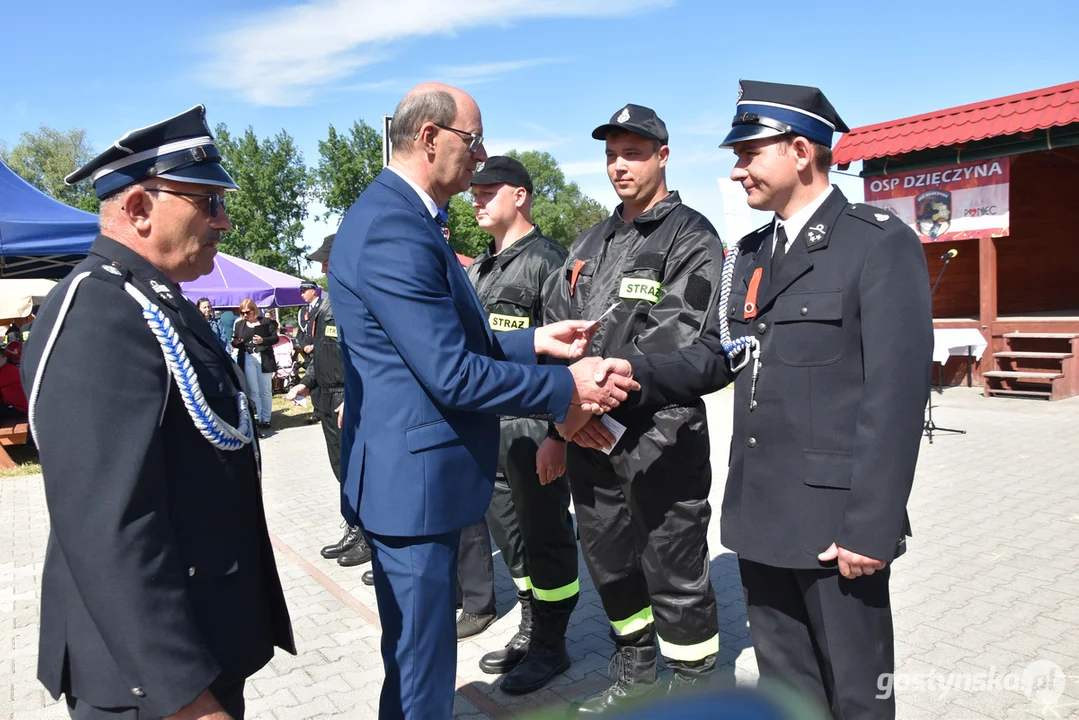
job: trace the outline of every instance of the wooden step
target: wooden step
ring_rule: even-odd
[[[1013,332],[1002,335],[1006,338],[1031,339],[1064,339],[1068,340],[1076,338],[1079,338],[1079,333],[1038,333]]]
[[[1015,351],[1009,351],[1007,352],[997,352],[993,353],[993,357],[1002,358],[1015,358],[1046,359],[1062,360],[1073,357],[1073,353],[1057,352],[1037,352]]]
[[[988,392],[992,395],[1002,395],[1013,396],[1050,398],[1052,394],[1051,391],[1010,390],[988,388]]]
[[[983,373],[983,377],[990,377],[1016,379],[1047,380],[1051,380],[1065,377],[1063,373],[1051,372],[1021,371],[989,371]]]

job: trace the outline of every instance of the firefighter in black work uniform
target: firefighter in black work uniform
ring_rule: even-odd
[[[567,446],[567,467],[584,557],[612,626],[620,667],[617,683],[579,707],[578,714],[588,716],[611,712],[658,689],[656,643],[674,674],[668,690],[705,683],[714,666],[718,649],[718,613],[710,578],[706,531],[711,514],[709,444],[705,406],[699,401],[652,411],[612,412],[610,416],[628,428],[607,455],[598,448],[612,445],[598,418],[590,418],[582,428],[559,428],[576,442]],[[552,277],[547,291],[546,320],[599,318],[614,305],[593,338],[590,355],[625,357],[686,346],[715,322],[723,254],[722,243],[711,224],[666,188],[665,169],[669,153],[667,128],[651,109],[628,104],[592,133],[595,139],[605,140],[608,175],[622,203],[609,218],[579,235],[561,272]]]
[[[304,378],[289,391],[287,398],[292,401],[299,395],[310,395],[314,406],[318,408],[330,463],[335,476],[340,484],[341,444],[341,432],[338,423],[338,408],[344,403],[344,375],[336,324],[329,295],[324,293],[313,314],[309,317],[307,333],[312,337],[313,351],[310,356]],[[338,564],[347,567],[362,565],[371,559],[371,551],[362,533],[362,528],[358,525],[346,527],[343,537],[337,542],[322,548],[320,552],[324,558],[337,560]],[[325,274],[335,234],[326,237],[321,247],[307,256],[309,261],[320,263]]]
[[[506,693],[523,694],[537,690],[571,665],[564,643],[567,624],[579,596],[577,548],[569,507],[570,495],[566,479],[564,443],[548,440],[546,421],[508,417],[501,420],[499,464],[492,501],[485,520],[463,531],[458,573],[467,598],[479,583],[480,594],[488,594],[493,621],[493,583],[489,543],[468,542],[468,538],[481,535],[485,542],[488,524],[517,586],[522,613],[519,630],[504,649],[489,653],[479,660],[482,671],[493,674],[505,673],[500,686]],[[467,270],[495,332],[532,327],[542,324],[543,288],[546,279],[561,267],[567,252],[531,224],[532,181],[524,165],[512,157],[490,157],[472,181],[473,204],[478,224],[494,238],[488,250],[480,254]],[[470,617],[467,601],[457,630],[479,618]]]

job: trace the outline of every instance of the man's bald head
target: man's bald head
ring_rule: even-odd
[[[423,124],[428,122],[438,125],[452,126],[457,117],[459,110],[468,107],[478,108],[473,98],[458,88],[435,82],[427,82],[416,86],[406,94],[397,107],[394,113],[390,131],[390,139],[395,154],[407,155],[411,153],[416,136]]]

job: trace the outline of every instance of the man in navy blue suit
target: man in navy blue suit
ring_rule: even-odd
[[[571,359],[582,355],[595,328],[587,320],[571,321],[494,336],[473,287],[444,237],[438,207],[468,188],[477,164],[486,159],[480,110],[474,100],[460,89],[433,83],[414,87],[396,108],[390,134],[395,156],[347,213],[338,231],[329,264],[330,292],[334,299],[345,370],[345,405],[342,423],[342,513],[351,525],[361,520],[372,546],[375,587],[383,631],[382,652],[386,675],[380,702],[379,718],[450,718],[456,669],[455,596],[459,530],[481,519],[490,503],[497,461],[500,416],[518,415],[564,422],[584,412],[580,404],[614,407],[637,385],[627,376],[613,375],[598,386],[594,380],[596,357],[569,366],[537,364],[538,354]]]

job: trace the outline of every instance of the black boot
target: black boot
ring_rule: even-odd
[[[523,660],[502,679],[500,686],[505,693],[517,695],[531,693],[545,686],[552,678],[568,669],[571,663],[565,644],[567,626],[578,596],[556,602],[545,602],[535,601],[535,626],[530,644]]]
[[[374,586],[374,578],[372,570],[367,570],[362,574],[361,579],[362,583],[367,586]]]
[[[712,674],[715,668],[716,656],[712,655],[698,661],[691,662],[685,661],[672,661],[668,660],[667,664],[672,668],[673,674],[667,688],[667,695],[703,690],[708,688]]]
[[[614,715],[645,700],[659,689],[657,678],[657,652],[653,642],[652,634],[649,629],[634,645],[618,645],[613,661],[617,663],[617,679],[614,685],[602,693],[587,700],[577,706],[577,717],[591,717]]]
[[[320,552],[321,556],[327,559],[335,559],[355,546],[362,538],[362,534],[359,526],[346,526],[345,532],[342,538],[336,543],[323,547]]]
[[[372,552],[365,539],[361,534],[358,541],[349,549],[340,555],[337,559],[338,564],[343,567],[351,567],[361,565],[370,561],[372,556]]]
[[[517,594],[521,610],[521,618],[518,631],[502,650],[494,651],[483,656],[478,665],[482,671],[489,674],[503,674],[509,672],[519,665],[527,653],[534,629],[534,606],[531,592],[519,590]]]

